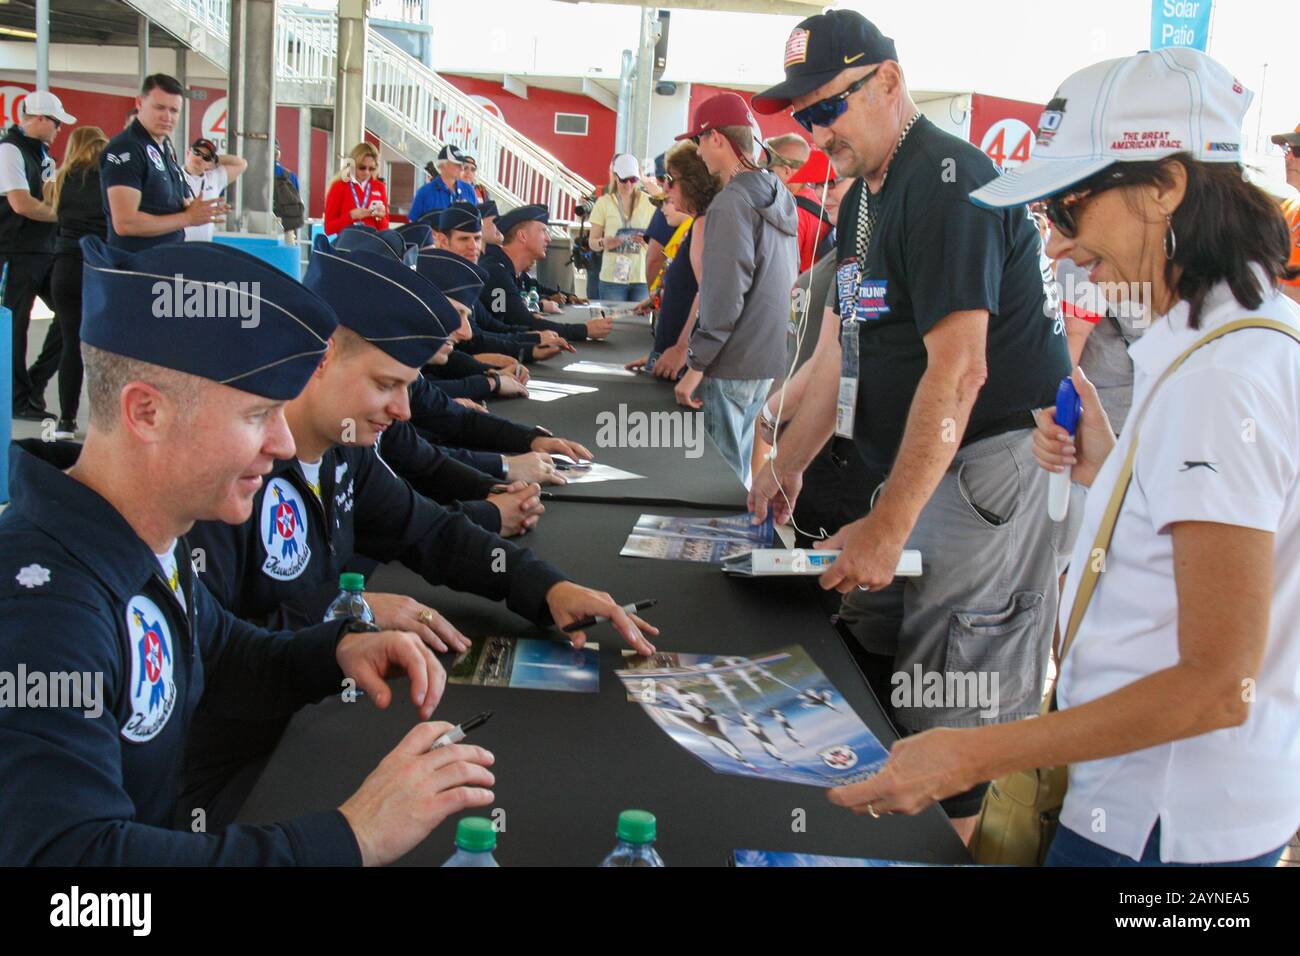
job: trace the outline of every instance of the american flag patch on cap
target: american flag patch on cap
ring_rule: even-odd
[[[809,31],[802,28],[796,28],[790,33],[785,50],[784,67],[788,68],[793,65],[805,62],[807,57],[807,48],[809,37]]]

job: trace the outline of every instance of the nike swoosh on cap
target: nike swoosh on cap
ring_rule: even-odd
[[[859,53],[852,57],[844,56],[843,61],[845,65],[851,64],[865,55],[865,53]]]

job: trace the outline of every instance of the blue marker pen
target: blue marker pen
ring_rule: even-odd
[[[1074,437],[1082,412],[1081,401],[1073,385],[1071,377],[1064,377],[1058,387],[1054,417],[1056,423]],[[1071,467],[1066,465],[1060,473],[1049,473],[1048,506],[1049,517],[1055,522],[1064,521],[1068,512],[1071,486]]]

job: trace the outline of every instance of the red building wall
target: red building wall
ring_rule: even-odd
[[[1038,121],[1044,105],[974,93],[971,98],[970,141],[985,151],[1000,167],[1011,168],[1025,161],[1032,155]]]
[[[110,139],[125,126],[125,116],[134,106],[134,97],[82,91],[56,86],[51,90],[60,97],[66,111],[77,119],[76,125],[92,125],[100,127]],[[0,110],[3,114],[3,124],[6,128],[17,120],[20,113],[20,105],[26,93],[36,89],[32,84],[6,84],[0,86]],[[65,127],[58,133],[50,152],[61,161],[72,127]]]
[[[466,93],[485,97],[498,107],[505,122],[553,155],[567,167],[590,182],[603,184],[608,176],[608,167],[614,151],[616,114],[593,99],[577,94],[534,87],[529,87],[527,100],[505,91],[500,84],[475,78],[443,74],[447,80]],[[588,135],[578,136],[554,133],[556,112],[588,115]]]

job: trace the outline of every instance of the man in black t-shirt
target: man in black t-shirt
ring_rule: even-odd
[[[856,11],[832,11],[800,22],[785,49],[786,81],[752,100],[756,112],[773,113],[788,108],[830,157],[838,175],[859,178],[840,210],[837,274],[825,320],[841,326],[841,349],[830,350],[780,443],[774,462],[756,474],[752,496],[756,513],[775,505],[779,518],[798,493],[802,472],[833,431],[853,437],[874,476],[870,512],[820,544],[844,551],[820,582],[845,594],[841,616],[868,653],[882,656],[892,676],[880,694],[905,732],[1019,719],[1038,713],[1057,605],[1057,577],[1070,543],[1068,528],[1052,525],[1046,513],[1046,479],[1036,472],[1030,450],[1034,409],[1053,403],[1056,386],[1071,369],[1062,330],[1045,308],[1045,291],[1038,265],[1041,241],[1024,207],[1000,211],[975,207],[968,194],[998,174],[986,155],[922,117],[907,89],[892,41]],[[972,832],[984,789],[977,788],[943,803],[963,837]],[[896,564],[904,547],[922,551],[923,575],[895,583]],[[933,685],[933,673],[945,691],[939,704],[923,691]]]

